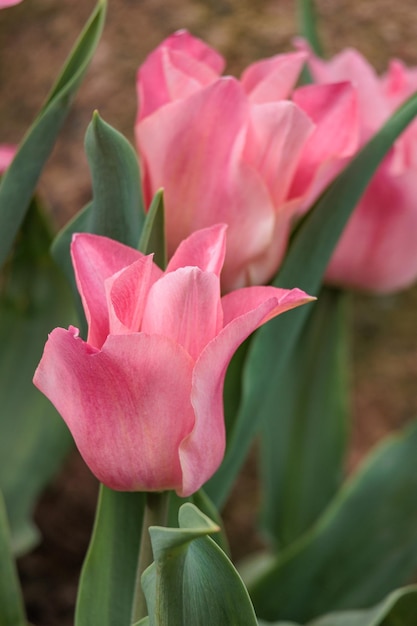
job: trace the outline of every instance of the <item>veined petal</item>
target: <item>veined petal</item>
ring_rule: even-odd
[[[109,322],[105,284],[105,280],[125,267],[142,258],[142,253],[120,243],[105,237],[84,233],[73,235],[71,247],[71,253],[77,285],[81,297],[89,328],[87,342],[96,347],[101,347],[109,332]]]
[[[35,374],[34,383],[53,403],[66,422],[85,461],[97,478],[110,488],[124,491],[182,489],[182,475],[177,448],[193,427],[194,415],[190,400],[192,361],[186,352],[167,338],[137,334],[109,336],[101,351],[96,350],[75,336],[74,331],[57,328],[50,335],[41,361]]]
[[[284,101],[253,106],[251,110],[251,127],[247,140],[244,153],[244,157],[260,174],[267,186],[277,210],[286,198],[303,149],[314,128],[312,121],[298,106],[291,102]]]
[[[187,31],[183,30],[175,33],[169,37],[149,55],[138,71],[137,87],[139,102],[138,121],[143,119],[165,104],[178,99],[184,99],[193,93],[215,81],[223,70],[224,60],[217,52],[208,46],[202,41],[192,36]]]
[[[231,293],[223,298],[225,313],[231,320],[218,335],[204,349],[194,368],[192,387],[192,402],[195,413],[195,425],[191,433],[180,445],[180,458],[183,474],[183,484],[182,497],[189,495],[198,489],[218,468],[223,458],[225,446],[225,436],[223,406],[223,389],[225,373],[230,360],[237,347],[260,325],[275,315],[312,299],[300,290],[283,290],[265,287],[242,289],[243,295],[239,297],[240,290]]]
[[[297,81],[303,65],[307,58],[307,53],[302,51],[286,54],[280,54],[267,59],[260,60],[250,65],[243,73],[241,79],[242,84],[249,97],[252,102],[257,104],[276,101],[289,98],[292,91]]]
[[[143,316],[142,331],[146,333],[162,335],[181,345],[191,356],[195,360],[207,344],[219,331],[223,324],[223,314],[220,301],[220,287],[219,278],[213,273],[203,272],[197,268],[186,267],[178,269],[165,275],[150,289]]]
[[[143,257],[112,276],[105,281],[105,285],[109,315],[109,333],[114,334],[122,334],[130,332],[138,332],[141,327],[142,319],[148,293],[152,285],[163,276],[162,270],[153,263],[153,254]]]
[[[309,192],[309,203],[323,190],[344,164],[344,159],[352,156],[359,147],[360,139],[360,125],[357,92],[349,82],[324,85],[309,85],[296,90],[293,97],[295,102],[312,120],[316,125],[314,131],[310,136],[304,147],[296,175],[291,188],[290,198],[300,197]]]
[[[223,266],[226,249],[226,224],[217,224],[191,233],[185,240],[183,240],[179,245],[167,266],[166,272],[172,272],[181,267],[190,266],[195,266],[206,272],[212,272],[219,276]]]

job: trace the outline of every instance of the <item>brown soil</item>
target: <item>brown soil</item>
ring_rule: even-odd
[[[185,27],[219,49],[228,58],[228,71],[237,73],[252,60],[289,49],[291,40],[296,33],[294,2],[285,0],[111,0],[102,41],[41,181],[40,190],[47,202],[57,228],[65,222],[90,199],[90,181],[83,149],[83,136],[94,109],[98,108],[103,118],[132,139],[136,105],[135,78],[137,67],[148,52],[173,30]],[[369,447],[392,429],[398,427],[416,414],[417,349],[414,312],[417,304],[417,289],[381,300],[355,296],[353,352],[355,370],[353,407],[354,417],[353,442],[349,465],[355,465]],[[21,559],[19,564],[30,620],[40,626],[69,626],[73,621],[73,609],[79,571],[88,541],[94,513],[97,484],[74,451],[59,475],[47,489],[36,510],[36,519],[45,540],[35,551]],[[17,143],[36,114],[56,74],[94,3],[69,0],[26,0],[20,5],[0,13],[0,83],[2,87],[0,106],[0,141]],[[414,0],[393,4],[388,0],[377,0],[367,3],[357,0],[319,0],[318,6],[326,49],[331,54],[348,45],[358,47],[381,71],[390,57],[398,56],[410,64],[417,64],[417,51],[414,44],[417,13]],[[236,491],[234,505],[228,508],[227,520],[234,533],[233,550],[237,556],[258,546],[252,530],[256,513],[256,483],[250,466]]]

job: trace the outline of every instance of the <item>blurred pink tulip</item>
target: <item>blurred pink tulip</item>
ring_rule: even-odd
[[[0,144],[0,174],[4,173],[10,164],[14,157],[17,149],[16,146],[12,145],[4,144]]]
[[[0,0],[0,9],[5,8],[19,4],[22,0]]]
[[[235,350],[249,334],[272,317],[312,299],[299,289],[287,290],[270,287],[253,287],[235,291],[221,298],[219,277],[225,254],[225,225],[216,225],[194,233],[178,247],[164,273],[154,264],[152,258],[105,237],[83,234],[74,236],[71,250],[78,288],[81,295],[89,327],[87,342],[83,341],[75,328],[53,330],[46,344],[43,356],[34,376],[34,383],[53,403],[67,424],[84,459],[96,477],[113,490],[176,490],[179,495],[187,496],[196,491],[217,469],[223,458],[225,443],[222,390],[227,365]]]
[[[138,73],[139,108],[136,126],[137,145],[142,169],[145,201],[148,206],[153,195],[162,186],[165,190],[168,251],[171,256],[179,242],[195,230],[220,222],[228,223],[226,260],[222,276],[222,286],[225,291],[248,285],[268,282],[276,272],[285,252],[293,223],[323,189],[334,174],[335,165],[352,154],[357,148],[357,114],[354,90],[348,83],[328,86],[309,86],[295,91],[293,101],[291,95],[306,57],[304,52],[280,55],[254,63],[247,68],[239,81],[231,76],[220,77],[225,62],[218,53],[185,31],[179,31],[164,41],[145,61]]]
[[[417,122],[413,122],[395,143],[378,170],[348,223],[337,246],[327,271],[326,277],[327,283],[377,292],[389,292],[403,288],[414,282],[417,276]],[[367,61],[356,50],[348,49],[328,61],[317,58],[311,53],[309,59],[309,67],[316,83],[328,83],[347,80],[351,81],[357,91],[360,117],[360,139],[362,145],[378,130],[400,104],[417,90],[417,69],[408,69],[398,60],[391,61],[387,74],[379,78]]]

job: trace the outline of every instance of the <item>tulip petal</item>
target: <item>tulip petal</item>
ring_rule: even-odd
[[[251,110],[251,132],[248,136],[244,154],[246,159],[260,174],[261,178],[265,181],[275,206],[279,207],[286,198],[303,149],[309,137],[314,130],[314,126],[308,116],[293,103],[287,101],[253,106]]]
[[[190,402],[190,391],[193,362],[183,349],[164,337],[150,337],[140,333],[118,336],[109,336],[101,351],[93,349],[75,335],[74,329],[66,330],[57,327],[50,335],[41,361],[35,374],[34,383],[52,402],[65,420],[85,461],[98,479],[112,489],[127,491],[176,489],[181,491],[182,475],[178,454],[179,444],[193,427],[194,415]]]
[[[303,51],[286,54],[280,54],[270,58],[261,60],[249,65],[242,75],[241,82],[252,103],[256,103],[275,102],[279,100],[289,98],[292,91],[297,81],[303,65],[307,58],[307,53]]]
[[[284,290],[266,287],[254,287],[232,292],[223,298],[225,314],[231,320],[224,328],[204,349],[194,368],[192,388],[192,402],[196,416],[194,428],[190,434],[180,445],[180,460],[183,472],[183,497],[195,492],[210,477],[222,462],[225,446],[225,434],[223,408],[223,389],[225,373],[230,360],[237,347],[261,324],[282,312],[311,300],[305,293],[299,290]]]
[[[105,281],[105,285],[109,315],[109,334],[122,334],[140,331],[145,305],[149,290],[154,283],[164,275],[162,271],[152,260],[153,254],[143,257],[112,276]]]
[[[4,144],[0,144],[0,174],[4,173],[4,172],[8,167],[13,159],[17,150],[16,146]]]
[[[83,233],[74,235],[71,247],[71,253],[77,285],[81,297],[89,328],[87,342],[96,347],[101,347],[109,332],[109,322],[105,284],[105,280],[117,272],[143,257],[142,253],[120,243],[105,237]]]
[[[294,94],[294,101],[313,121],[316,125],[304,148],[298,169],[291,188],[290,197],[298,197],[309,194],[305,202],[309,207],[313,201],[334,177],[343,165],[345,159],[353,155],[359,146],[360,134],[357,93],[349,82],[326,85],[308,85],[297,90]]]
[[[220,301],[220,286],[218,277],[214,273],[203,272],[199,269],[187,267],[178,269],[167,274],[153,285],[149,292],[143,317],[142,328],[143,333],[163,335],[180,344],[191,356],[195,360],[207,343],[213,339],[222,327],[223,323],[223,314]]]
[[[155,111],[169,102],[188,97],[193,93],[215,81],[223,70],[224,60],[217,52],[198,39],[192,36],[187,31],[183,30],[175,33],[169,37],[148,56],[138,72],[137,87],[139,101],[138,122],[150,115]]]
[[[181,242],[178,247],[167,266],[166,272],[172,272],[181,267],[190,266],[198,267],[203,271],[212,272],[219,276],[223,266],[226,249],[226,232],[227,226],[224,224],[218,224],[193,232],[189,237]]]

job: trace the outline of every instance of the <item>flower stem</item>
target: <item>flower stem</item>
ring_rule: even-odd
[[[167,521],[168,514],[169,492],[148,492],[146,495],[146,501],[142,529],[141,541],[139,555],[132,615],[132,625],[148,614],[145,597],[141,585],[141,577],[146,568],[153,562],[153,555],[151,542],[149,532],[149,527],[154,526],[165,526]]]

